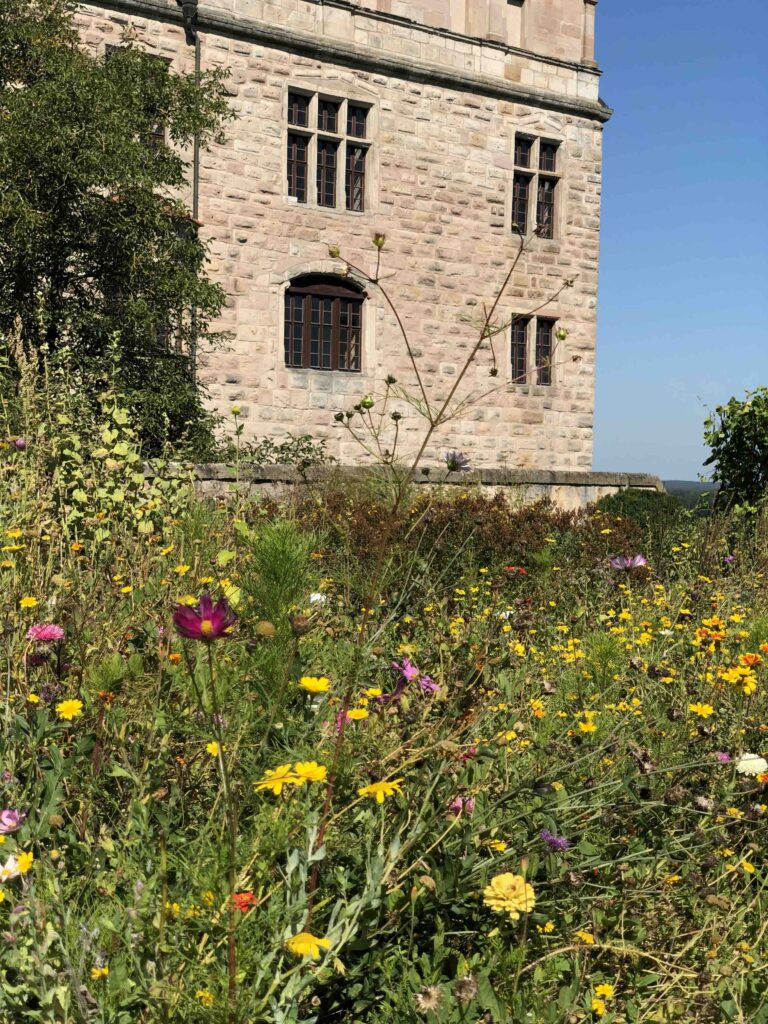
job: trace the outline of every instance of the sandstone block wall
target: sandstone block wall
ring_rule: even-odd
[[[538,308],[570,278],[574,283],[540,311],[570,332],[555,352],[552,386],[512,385],[509,331],[493,339],[499,376],[489,377],[491,362],[487,343],[461,385],[460,396],[477,398],[464,415],[443,427],[425,455],[434,462],[447,447],[465,450],[476,466],[587,470],[591,465],[600,204],[602,127],[609,113],[598,101],[598,78],[591,51],[593,0],[532,0],[513,4],[383,0],[367,4],[305,0],[220,0],[201,9],[201,66],[226,66],[231,72],[228,87],[235,116],[223,144],[202,155],[199,206],[203,237],[210,243],[210,270],[230,296],[219,327],[232,333],[229,350],[201,354],[200,372],[215,408],[226,417],[234,403],[241,407],[247,438],[309,432],[328,439],[329,452],[348,465],[366,459],[332,415],[370,393],[376,396],[387,373],[412,390],[415,380],[394,318],[376,287],[369,287],[364,312],[362,373],[286,369],[283,354],[283,292],[292,278],[308,271],[337,272],[341,264],[327,253],[336,244],[350,262],[368,268],[375,266],[374,231],[387,234],[383,263],[386,284],[409,334],[432,402],[438,403],[452,386],[477,335],[484,309],[492,305],[518,248],[511,224],[514,137],[517,131],[558,141],[561,178],[555,239],[532,237],[497,311],[497,321]],[[290,201],[286,185],[287,95],[291,86],[371,105],[367,203],[361,214]],[[192,71],[195,51],[186,46],[176,7],[160,0],[104,0],[103,5],[84,6],[79,17],[83,40],[98,52],[130,29],[140,46],[170,59],[177,71]],[[415,451],[425,426],[407,403],[401,403],[400,443]]]

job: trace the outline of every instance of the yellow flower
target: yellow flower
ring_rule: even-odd
[[[38,605],[38,599],[32,596],[26,596],[28,597],[23,597],[20,601],[21,608],[32,608]]]
[[[375,687],[371,687],[366,689],[364,693],[365,696],[372,699],[381,696],[383,692],[381,688]]]
[[[176,602],[180,605],[189,606],[193,606],[197,604],[198,600],[196,596],[189,594],[180,597]]]
[[[303,676],[299,681],[299,686],[306,691],[313,694],[317,694],[327,692],[330,688],[330,680],[326,677],[317,677]]]
[[[355,708],[347,711],[347,718],[353,721],[363,720],[369,716],[369,712],[364,708]]]
[[[599,998],[593,998],[591,1004],[592,1011],[596,1016],[601,1017],[606,1013],[606,1005],[605,1001]]]
[[[21,874],[26,874],[31,868],[34,858],[34,854],[30,851],[26,852],[23,852],[19,854],[16,861],[18,870]]]
[[[0,889],[0,903],[4,902],[6,898],[6,894],[4,890]]]
[[[590,733],[595,732],[597,728],[596,724],[591,720],[586,721],[578,723],[578,727],[580,731],[586,733]]]
[[[488,840],[488,847],[496,852],[504,852],[507,848],[508,844],[504,841],[496,839]]]
[[[359,796],[374,796],[378,804],[384,804],[385,797],[389,797],[397,793],[401,793],[400,783],[404,780],[402,778],[389,781],[380,781],[365,786],[358,789]]]
[[[327,768],[314,761],[308,762],[299,762],[294,765],[294,773],[298,781],[299,786],[305,782],[322,782],[326,780],[327,774]]]
[[[606,999],[612,999],[616,990],[612,984],[604,983],[595,987],[595,992],[596,996]]]
[[[27,694],[27,702],[34,704],[40,703],[40,697],[33,693]]]
[[[266,771],[262,779],[255,783],[254,787],[257,792],[261,790],[271,790],[274,795],[280,795],[285,785],[301,785],[301,780],[293,773],[291,764],[284,764],[274,769]]]
[[[756,870],[754,864],[743,858],[740,863],[742,868],[745,872],[750,874],[754,874]]]
[[[313,959],[318,959],[321,955],[320,949],[328,950],[331,946],[331,941],[326,938],[318,938],[308,932],[303,931],[293,936],[287,940],[285,944],[287,949],[296,956],[301,957],[309,956]]]
[[[22,535],[22,530],[18,528],[12,528],[5,531],[6,536],[12,539],[16,539]]]
[[[517,921],[521,913],[528,913],[535,906],[535,894],[533,888],[522,875],[517,875],[510,873],[504,873],[494,877],[484,891],[484,904],[497,912],[507,913],[512,921]]]
[[[714,713],[714,709],[711,705],[702,703],[689,704],[689,712],[705,719],[712,715]]]
[[[220,748],[218,742],[212,741],[206,745],[206,749],[207,753],[213,757],[217,757],[220,752]]]
[[[182,564],[175,566],[174,571],[175,573],[181,576],[186,575],[189,571],[191,567],[189,565]]]
[[[127,585],[120,588],[120,592],[124,594],[129,594],[133,592],[133,586],[129,585]]]
[[[575,932],[576,937],[586,944],[591,945],[595,944],[595,940],[594,936],[590,933],[582,930]]]
[[[100,967],[93,967],[91,970],[91,980],[98,980],[106,978],[109,974],[109,967],[105,965]]]
[[[204,905],[209,907],[213,905],[215,898],[214,894],[211,890],[207,890],[202,893],[201,900]]]
[[[64,720],[70,721],[82,714],[83,708],[83,702],[77,699],[68,699],[57,704],[55,709],[58,716]]]
[[[202,1006],[206,1008],[211,1008],[214,1003],[214,995],[207,989],[196,990],[195,997]]]

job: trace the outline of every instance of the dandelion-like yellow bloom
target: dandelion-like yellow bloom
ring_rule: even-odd
[[[318,938],[308,932],[300,932],[287,940],[285,944],[287,949],[293,954],[300,957],[310,956],[314,960],[321,956],[321,949],[328,950],[332,945],[330,940],[326,938]]]
[[[32,608],[38,605],[38,599],[32,596],[27,596],[20,599],[20,607],[25,609],[28,608]]]
[[[34,858],[34,854],[28,851],[20,853],[17,858],[16,861],[17,868],[20,874],[26,874],[31,868]]]
[[[220,752],[220,747],[217,741],[211,741],[206,745],[206,749],[207,753],[213,757],[217,757]]]
[[[57,704],[55,709],[58,717],[64,720],[70,721],[82,714],[83,708],[83,702],[77,699],[68,699]]]
[[[322,782],[326,780],[327,774],[327,768],[313,761],[308,762],[299,762],[295,764],[294,769],[295,777],[299,780],[297,784],[301,785],[305,782]]]
[[[214,1003],[214,996],[208,989],[196,990],[195,997],[202,1006],[206,1008],[211,1008]]]
[[[400,784],[404,779],[395,779],[397,780],[375,782],[363,787],[359,788],[358,793],[360,797],[368,796],[375,797],[378,804],[383,804],[386,797],[402,792]]]
[[[91,970],[91,979],[96,980],[105,979],[109,974],[109,967],[105,965],[98,967],[93,967]]]
[[[604,1016],[606,1012],[606,1005],[605,1001],[599,998],[593,998],[591,1004],[592,1012],[598,1017]]]
[[[528,913],[535,906],[535,895],[532,885],[526,881],[522,875],[516,875],[512,873],[504,873],[494,877],[484,892],[484,903],[496,912],[507,913],[512,921],[517,921],[522,913]]]
[[[300,785],[301,781],[298,777],[292,770],[291,764],[285,764],[273,769],[265,772],[263,778],[254,784],[254,787],[257,792],[263,790],[271,790],[273,794],[279,796],[286,785]]]
[[[353,721],[359,721],[369,717],[369,712],[364,708],[356,708],[348,710],[347,714],[347,718]]]
[[[714,713],[714,708],[710,704],[700,703],[695,703],[689,704],[689,712],[705,719],[709,717]]]
[[[596,986],[595,991],[596,996],[607,1000],[613,998],[615,991],[613,984],[604,983]]]
[[[318,694],[326,692],[330,689],[331,684],[329,679],[325,677],[316,677],[304,676],[299,681],[299,686],[306,691],[313,694]]]

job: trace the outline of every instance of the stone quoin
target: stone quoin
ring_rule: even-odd
[[[344,276],[334,246],[352,263],[372,271],[376,264],[373,234],[384,233],[383,279],[408,333],[433,404],[451,389],[515,256],[521,232],[527,246],[496,313],[493,346],[498,374],[491,376],[491,347],[486,341],[458,393],[483,397],[437,433],[424,461],[434,463],[447,448],[465,451],[476,468],[591,469],[603,127],[612,112],[600,99],[594,49],[596,0],[218,0],[181,6],[164,0],[101,0],[80,7],[77,20],[84,43],[98,53],[122,44],[127,29],[140,48],[164,58],[178,73],[194,71],[196,44],[202,69],[224,66],[231,72],[226,86],[236,118],[228,125],[225,141],[200,155],[197,204],[201,235],[210,246],[209,271],[230,296],[217,328],[230,333],[228,349],[199,353],[199,370],[214,409],[226,417],[238,405],[246,439],[308,433],[327,440],[328,452],[347,465],[367,459],[335,417],[369,394],[380,395],[387,374],[415,393],[416,383],[395,319],[377,286]],[[417,449],[425,424],[406,403],[400,403],[399,441],[410,451]],[[193,205],[191,170],[187,203]]]

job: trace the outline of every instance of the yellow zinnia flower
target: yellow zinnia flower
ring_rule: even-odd
[[[298,780],[297,784],[301,785],[305,782],[320,782],[325,781],[327,774],[327,768],[314,761],[308,762],[297,762],[294,767],[294,772]]]
[[[535,906],[535,894],[533,888],[522,875],[516,875],[512,873],[504,873],[494,877],[484,891],[484,903],[496,912],[507,913],[512,921],[517,921],[522,913],[528,913]]]
[[[396,779],[396,780],[376,782],[358,789],[358,793],[360,797],[369,796],[375,797],[378,804],[383,804],[385,798],[401,792],[400,784],[404,779]]]
[[[321,955],[320,949],[328,950],[331,946],[331,941],[326,938],[318,938],[308,932],[300,932],[287,940],[285,944],[287,949],[296,956],[303,957],[308,956],[314,959],[318,959]]]
[[[68,699],[57,704],[55,709],[58,716],[64,720],[70,721],[82,714],[83,706],[82,700],[74,699]]]
[[[285,785],[300,785],[302,780],[293,772],[291,764],[285,764],[273,769],[265,772],[263,778],[254,784],[254,787],[257,792],[263,790],[271,790],[274,795],[280,795]]]

